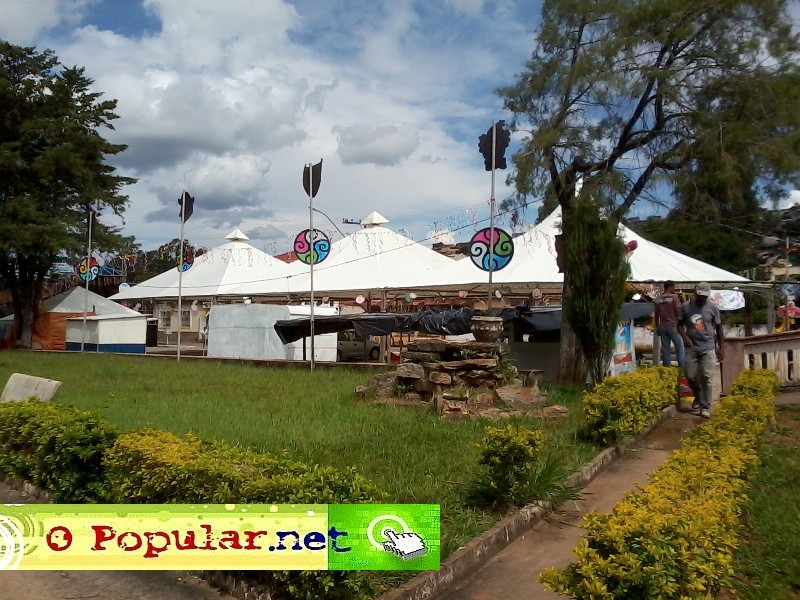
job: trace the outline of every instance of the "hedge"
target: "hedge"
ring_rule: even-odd
[[[40,487],[49,490],[53,501],[61,503],[91,503],[107,501],[109,492],[102,461],[104,453],[114,442],[118,432],[111,423],[96,415],[66,405],[29,400],[0,404],[0,472],[28,480]]]
[[[732,388],[739,394],[723,398],[712,420],[697,428],[678,450],[655,472],[639,494],[630,493],[607,515],[589,513],[583,519],[588,535],[574,550],[577,561],[563,570],[549,569],[538,578],[548,589],[577,599],[612,600],[626,598],[701,599],[728,583],[733,575],[732,561],[738,538],[739,516],[746,501],[747,483],[758,463],[757,448],[761,434],[774,417],[775,372],[757,370],[742,373]]]
[[[319,504],[385,502],[387,496],[354,470],[308,465],[289,459],[286,454],[268,455],[220,442],[203,441],[193,436],[182,438],[170,433],[148,429],[121,435],[107,454],[105,463],[114,501],[136,503],[242,503]],[[372,592],[368,579],[359,572],[307,571],[249,571],[243,573],[229,572],[239,577],[265,586],[272,597],[301,598],[305,600],[368,598]]]
[[[582,408],[583,416],[582,435],[592,441],[607,445],[617,443],[625,438],[639,433],[658,416],[661,410],[677,401],[677,386],[679,370],[671,367],[653,366],[607,378],[582,396]]]

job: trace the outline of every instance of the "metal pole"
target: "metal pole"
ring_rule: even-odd
[[[310,266],[310,348],[311,355],[310,358],[310,369],[313,373],[314,368],[315,358],[314,327],[314,305],[315,301],[314,292],[314,260],[313,245],[314,241],[313,208],[313,165],[309,162],[309,214],[310,232],[312,248],[312,260]]]
[[[81,347],[81,351],[83,353],[86,339],[86,328],[88,304],[89,283],[91,271],[90,268],[91,253],[92,237],[92,229],[93,213],[91,209],[89,210],[88,229],[88,241],[87,264],[85,293],[83,317],[83,327]]]
[[[178,267],[179,271],[178,300],[178,315],[177,338],[177,361],[180,361],[181,355],[181,340],[182,318],[182,284],[183,262],[183,253],[185,214],[185,207],[186,193],[184,189],[181,198],[181,227],[179,253],[179,260]]]
[[[488,292],[487,311],[491,308],[493,293],[493,273],[494,251],[493,253],[494,239],[495,193],[495,173],[496,167],[495,163],[496,143],[496,122],[492,121],[492,158],[491,181],[490,216],[490,236],[489,277]]]

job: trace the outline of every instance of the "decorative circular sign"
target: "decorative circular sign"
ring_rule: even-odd
[[[294,241],[294,251],[298,259],[302,262],[309,265],[321,263],[327,258],[330,252],[330,242],[325,233],[317,229],[307,229],[300,232],[296,237]]]
[[[85,257],[79,264],[77,270],[80,278],[84,281],[93,281],[99,274],[100,269],[99,264],[96,258],[92,257],[87,264],[87,260]]]
[[[471,260],[478,268],[484,271],[490,271],[490,261],[493,257],[492,271],[499,271],[508,265],[513,257],[514,251],[514,245],[511,236],[502,229],[494,228],[494,239],[491,238],[491,228],[485,228],[480,230],[471,238],[469,247]]]
[[[180,250],[176,255],[176,267],[179,271],[186,272],[193,265],[195,258],[195,252],[193,247],[189,245],[184,242],[183,253],[183,262],[184,263],[180,264],[181,256]]]

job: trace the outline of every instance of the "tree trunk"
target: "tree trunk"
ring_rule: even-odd
[[[15,310],[15,319],[16,345],[20,348],[30,349],[32,345],[32,338],[38,307],[42,292],[42,277],[35,275],[31,278],[25,278],[25,280],[17,280],[16,285],[12,285],[12,299]]]
[[[569,284],[569,271],[564,273],[564,283],[562,293],[562,319],[560,343],[559,368],[559,382],[581,386],[586,384],[588,366],[582,349],[575,333],[567,317],[567,311],[571,295]]]

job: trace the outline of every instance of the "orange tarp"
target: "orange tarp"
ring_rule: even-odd
[[[40,347],[45,350],[65,350],[66,326],[66,320],[70,318],[82,317],[84,313],[68,313],[46,312],[44,313],[39,313],[36,320],[32,336],[32,341],[35,347]],[[87,316],[95,315],[95,312],[88,312]]]

